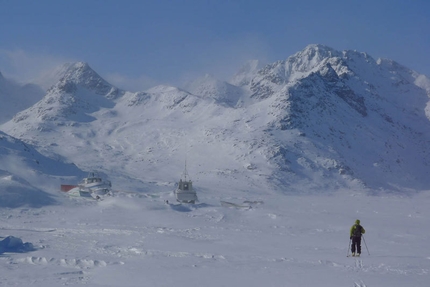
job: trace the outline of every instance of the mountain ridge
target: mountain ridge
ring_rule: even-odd
[[[365,187],[384,190],[403,190],[428,188],[430,184],[425,171],[430,162],[427,158],[427,146],[430,141],[428,78],[390,60],[382,59],[375,60],[367,54],[355,51],[338,51],[323,45],[310,45],[285,60],[266,65],[258,70],[258,62],[251,62],[247,68],[238,72],[229,83],[206,76],[190,83],[185,89],[166,86],[158,86],[143,92],[132,93],[115,88],[104,80],[85,63],[78,62],[49,90],[43,100],[0,127],[15,136],[34,143],[44,149],[60,154],[84,169],[98,166],[113,177],[117,173],[141,182],[162,182],[155,170],[166,170],[166,182],[175,181],[174,173],[180,170],[185,152],[199,166],[198,179],[203,185],[217,183],[228,187],[228,181],[237,180],[243,181],[243,189],[276,190],[283,192],[315,191]],[[84,150],[90,155],[82,159],[79,153]],[[105,161],[105,157],[113,156],[115,163]],[[53,147],[45,138],[56,143]],[[70,146],[65,150],[62,146],[66,144]]]

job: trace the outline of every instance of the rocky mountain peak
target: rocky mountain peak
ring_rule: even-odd
[[[64,73],[63,78],[64,78],[78,82],[86,79],[90,77],[101,77],[85,62],[77,62],[75,63],[69,64],[65,72]]]
[[[298,52],[294,55],[288,58],[296,61],[300,59],[303,62],[316,63],[320,62],[324,59],[326,58],[337,57],[342,56],[340,52],[330,47],[324,45],[318,44],[311,44],[306,47],[301,51]]]
[[[96,93],[97,94],[105,96],[108,98],[113,99],[117,97],[121,94],[121,91],[107,82],[98,74],[85,62],[75,62],[77,63],[70,64],[57,84],[54,88],[61,89],[65,88],[68,90],[62,90],[65,92],[70,92],[74,90],[73,85],[81,86]]]
[[[336,65],[336,69],[332,67],[335,72],[342,70],[341,69],[338,64],[345,64],[338,60],[342,58],[342,53],[324,45],[308,45],[306,48],[289,57],[283,61],[278,61],[272,64],[267,65],[262,69],[259,70],[257,74],[252,80],[250,84],[250,88],[255,98],[266,98],[270,96],[284,85],[300,80],[321,69],[326,70],[323,73],[327,72],[327,68],[326,64],[332,62]]]

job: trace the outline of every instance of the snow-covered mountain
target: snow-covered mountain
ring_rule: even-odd
[[[398,187],[423,188],[428,185],[427,170],[429,159],[427,155],[430,131],[428,110],[426,106],[430,100],[426,91],[416,85],[418,74],[390,60],[375,60],[366,54],[353,51],[338,52],[330,48],[319,45],[310,45],[305,49],[283,61],[266,66],[250,84],[251,97],[270,102],[272,112],[275,118],[272,124],[274,130],[281,131],[285,134],[295,129],[299,130],[303,140],[278,141],[283,152],[275,157],[280,167],[292,165],[286,163],[299,163],[299,168],[292,169],[293,174],[300,170],[313,173],[335,171],[341,175],[349,175],[374,188],[380,187],[390,189]]]
[[[329,191],[339,188],[369,187],[375,189],[401,190],[429,188],[430,182],[427,172],[430,160],[427,154],[430,138],[429,79],[393,61],[382,59],[375,60],[365,53],[354,51],[338,51],[322,45],[310,45],[303,50],[284,60],[267,65],[260,69],[257,62],[251,62],[228,83],[206,76],[191,83],[184,90],[167,86],[158,86],[146,91],[135,93],[121,91],[105,81],[85,63],[75,63],[37,104],[17,114],[13,119],[0,127],[5,132],[37,146],[41,152],[59,154],[84,170],[101,170],[110,176],[122,188],[146,191],[149,185],[168,190],[181,174],[185,159],[197,186],[218,186],[220,190],[226,190],[234,182],[238,193],[252,189],[267,192],[274,190],[286,192]]]
[[[45,92],[38,86],[34,84],[28,84],[22,85],[15,82],[6,78],[0,73],[0,102],[2,103],[0,106],[0,124],[5,122],[11,120],[15,114],[31,106],[41,100]]]
[[[89,115],[103,107],[112,108],[114,104],[111,99],[118,98],[123,92],[109,84],[103,79],[85,63],[79,62],[69,66],[63,73],[63,75],[57,83],[49,89],[43,99],[31,107],[19,113],[14,117],[13,122],[17,123],[24,122],[13,129],[20,130],[24,133],[32,130],[41,131],[49,131],[54,130],[63,125],[74,124],[91,121],[95,119]]]

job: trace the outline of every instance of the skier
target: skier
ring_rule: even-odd
[[[350,240],[352,240],[351,250],[352,252],[352,256],[360,256],[361,252],[361,235],[365,233],[365,229],[360,225],[360,221],[358,218],[355,222],[355,224],[351,227],[350,232]]]

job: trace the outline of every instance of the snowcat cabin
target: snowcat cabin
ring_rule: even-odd
[[[86,178],[85,180],[84,178],[84,183],[87,184],[91,183],[100,182],[102,181],[101,178]]]
[[[182,181],[182,178],[179,182],[178,187],[181,190],[191,190],[192,188],[192,182],[190,181]]]

